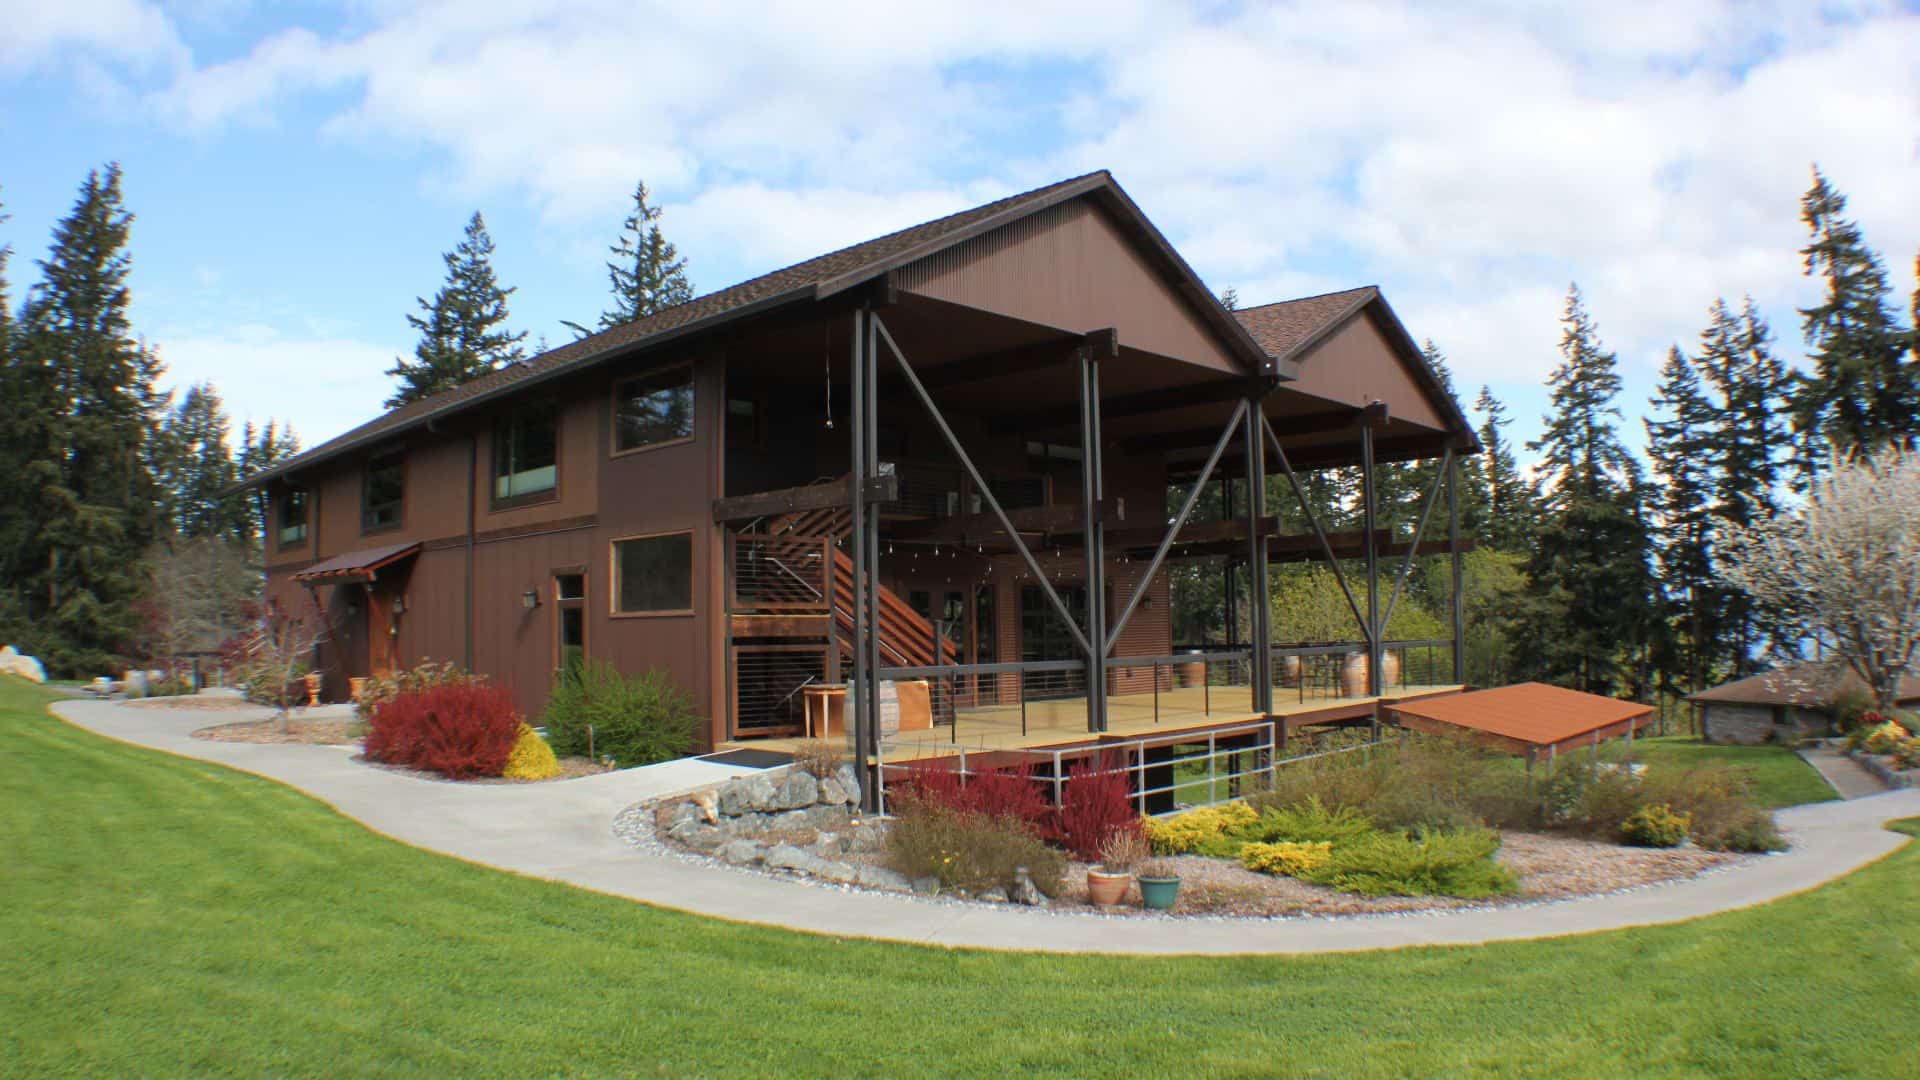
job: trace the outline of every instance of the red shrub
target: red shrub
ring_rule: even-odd
[[[961,812],[1017,821],[1028,826],[1044,838],[1055,834],[1054,812],[1044,793],[1026,768],[981,769],[964,778],[956,769],[918,762],[908,765],[905,778],[894,785],[894,797],[920,800]]]
[[[1140,819],[1132,803],[1125,756],[1103,752],[1097,761],[1075,764],[1069,770],[1058,815],[1060,841],[1069,852],[1084,861],[1099,861],[1102,844],[1116,832],[1142,829]]]
[[[443,773],[453,779],[500,776],[518,735],[521,719],[507,690],[478,681],[472,683],[442,685],[400,694],[377,707],[371,719],[364,752],[374,760]]]

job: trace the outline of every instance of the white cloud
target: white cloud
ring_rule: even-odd
[[[1131,0],[1094,7],[1042,0],[961,5],[777,4],[747,15],[734,6],[468,2],[360,5],[345,32],[282,31],[235,59],[186,72],[152,103],[160,116],[195,131],[269,118],[293,97],[325,90],[332,137],[432,147],[442,156],[430,183],[464,195],[519,193],[563,233],[600,235],[637,175],[648,178],[682,248],[705,266],[772,267],[1022,187],[1094,168],[1111,167],[1215,287],[1237,286],[1245,303],[1367,282],[1383,284],[1417,335],[1435,337],[1451,355],[1464,385],[1535,386],[1554,361],[1560,298],[1575,278],[1632,377],[1647,379],[1669,341],[1690,344],[1713,297],[1754,294],[1795,356],[1792,305],[1812,288],[1799,277],[1797,198],[1816,159],[1836,179],[1900,280],[1919,241],[1920,17],[1893,4],[1632,0],[1606,5],[1495,0],[1442,7],[1410,2],[1303,2],[1205,8]]]
[[[0,4],[0,68],[37,65],[60,55],[84,55],[114,59],[142,69],[185,63],[188,55],[167,15],[157,4],[136,0],[6,0]]]
[[[183,331],[157,334],[167,371],[162,383],[178,391],[195,383],[212,382],[232,414],[236,432],[248,420],[260,426],[273,419],[290,425],[306,446],[316,445],[370,419],[393,388],[385,370],[409,347],[338,337],[293,337],[267,324],[245,324],[210,332]]]

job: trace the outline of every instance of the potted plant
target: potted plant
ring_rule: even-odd
[[[1143,905],[1149,909],[1165,911],[1173,909],[1180,884],[1180,877],[1170,862],[1153,858],[1138,865],[1138,879]]]
[[[1122,902],[1133,876],[1133,870],[1147,854],[1146,840],[1138,828],[1120,828],[1109,835],[1100,847],[1101,862],[1089,867],[1087,876],[1089,897],[1096,906],[1115,906]]]

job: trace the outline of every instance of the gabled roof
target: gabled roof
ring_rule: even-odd
[[[292,580],[304,583],[336,579],[371,580],[380,569],[417,554],[422,546],[418,541],[405,541],[399,543],[350,552],[330,558],[292,575]]]
[[[1783,705],[1820,709],[1830,708],[1840,697],[1851,694],[1871,697],[1865,682],[1848,664],[1838,661],[1809,661],[1787,665],[1737,680],[1691,695],[1689,700],[1707,703],[1749,704],[1766,706]],[[1901,703],[1920,700],[1920,678],[1910,674],[1902,677],[1897,697]]]
[[[1369,312],[1429,401],[1460,437],[1469,453],[1482,449],[1477,436],[1454,395],[1431,365],[1377,287],[1372,285],[1234,310],[1234,315],[1284,371],[1356,317]]]
[[[1517,753],[1573,745],[1596,736],[1604,740],[1652,722],[1653,706],[1590,694],[1547,684],[1530,682],[1483,690],[1390,703],[1388,707],[1402,725],[1428,733],[1462,735]]]
[[[1021,218],[1080,196],[1097,195],[1172,278],[1228,347],[1245,361],[1250,372],[1272,368],[1266,352],[1215,298],[1186,263],[1105,170],[1065,180],[832,252],[693,299],[655,314],[573,342],[388,413],[246,480],[240,487],[250,487],[557,376],[576,371],[641,347],[656,345],[786,303],[827,298]]]

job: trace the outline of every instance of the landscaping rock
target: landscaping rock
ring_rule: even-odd
[[[983,902],[1004,903],[1008,902],[1008,895],[1005,889],[998,887],[994,887],[980,893],[977,898]]]
[[[750,840],[736,839],[726,843],[719,848],[718,855],[728,863],[736,865],[748,865],[764,861],[766,853],[760,844]]]
[[[870,853],[880,851],[885,845],[885,826],[877,823],[856,820],[849,823],[842,836],[845,850],[850,853]]]
[[[824,857],[844,854],[846,850],[843,838],[837,834],[828,832],[819,834],[812,846],[814,852]]]
[[[765,863],[769,868],[793,870],[809,874],[818,875],[829,865],[829,861],[803,849],[792,845],[783,843],[774,846],[766,852]]]
[[[914,891],[914,884],[903,875],[885,868],[869,866],[858,866],[855,872],[854,883],[864,887],[902,892]]]
[[[667,834],[670,839],[682,845],[697,850],[710,851],[718,847],[727,840],[727,833],[720,828],[706,824],[695,819],[690,819],[670,829]]]
[[[832,777],[849,796],[849,801],[857,801],[859,790],[859,781],[858,774],[852,763],[843,763]]]
[[[799,769],[792,769],[782,779],[776,791],[774,807],[781,810],[813,807],[819,796],[819,783],[811,774]]]
[[[709,823],[718,824],[719,818],[717,792],[707,790],[695,794],[690,797],[690,803],[697,808],[703,819]]]
[[[852,797],[845,788],[837,779],[831,778],[819,780],[817,801],[822,805],[829,806],[839,806],[844,805],[852,801]]]
[[[940,884],[937,878],[929,876],[912,880],[911,887],[913,892],[918,895],[929,896],[937,895],[940,890]]]
[[[697,805],[689,801],[672,805],[667,812],[663,827],[671,834],[674,829],[688,822],[700,822],[704,820]]]

